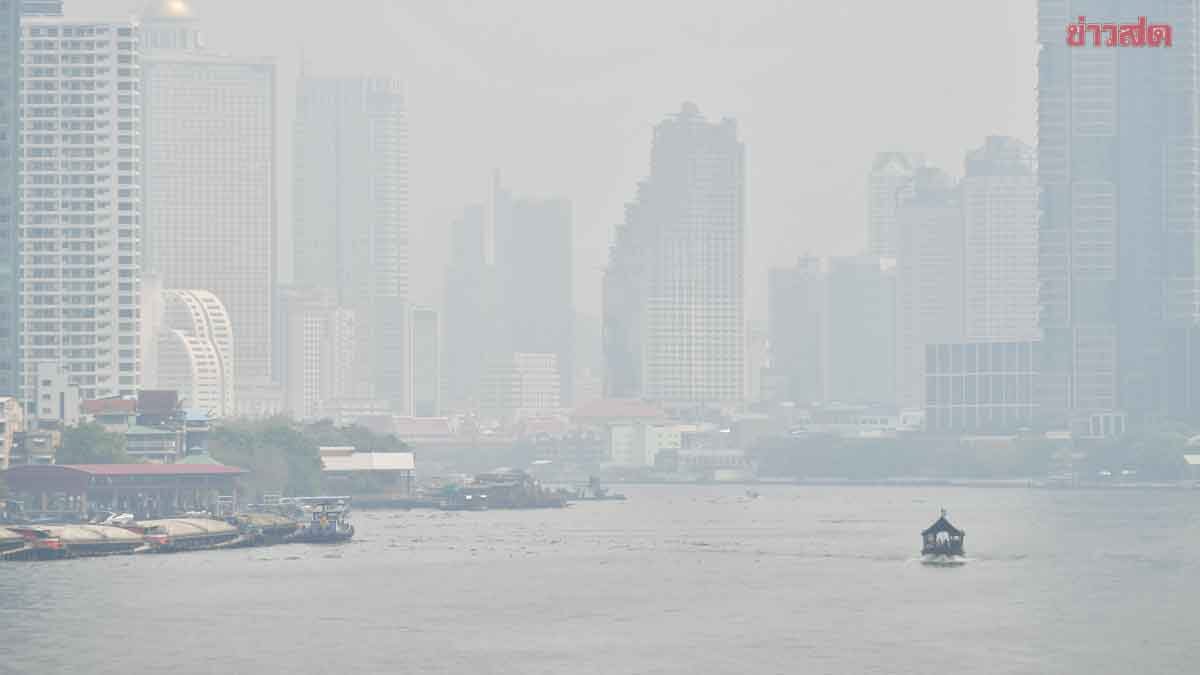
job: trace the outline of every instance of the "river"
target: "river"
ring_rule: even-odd
[[[1066,491],[974,488],[808,487],[759,486],[757,499],[734,486],[622,487],[628,502],[579,503],[562,510],[465,512],[355,511],[356,540],[341,546],[287,545],[267,548],[0,565],[0,672],[27,673],[545,673],[975,673],[1189,673],[1198,670],[1195,628],[1200,599],[1200,490]],[[920,530],[936,519],[942,506],[965,532],[970,563],[958,569],[919,565]]]

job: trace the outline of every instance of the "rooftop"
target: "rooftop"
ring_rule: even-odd
[[[355,453],[348,455],[339,455],[323,456],[321,459],[324,472],[394,471],[413,471],[415,467],[415,461],[413,453]]]

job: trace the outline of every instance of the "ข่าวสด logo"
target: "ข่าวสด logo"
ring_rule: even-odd
[[[1094,46],[1121,47],[1172,47],[1172,27],[1166,24],[1148,24],[1147,17],[1140,17],[1137,23],[1122,24],[1112,23],[1088,23],[1085,16],[1079,16],[1077,24],[1067,24],[1067,46],[1086,46],[1089,33]]]

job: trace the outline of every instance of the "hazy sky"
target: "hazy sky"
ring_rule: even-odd
[[[466,203],[488,200],[493,167],[517,194],[566,196],[575,203],[576,299],[581,312],[598,313],[601,275],[612,233],[648,164],[651,127],[689,99],[711,118],[736,117],[747,148],[748,235],[747,290],[751,318],[764,317],[766,269],[804,254],[853,254],[865,244],[865,178],[873,153],[884,148],[922,151],[953,174],[961,174],[962,154],[991,133],[1035,140],[1035,2],[1024,0],[663,1],[608,0],[602,3],[556,0],[191,0],[213,48],[240,54],[277,56],[280,68],[280,224],[286,235],[290,216],[290,145],[294,87],[302,47],[312,70],[322,74],[394,74],[405,79],[410,102],[412,282],[416,300],[438,304],[450,222]],[[68,15],[116,16],[141,6],[142,0],[67,0]]]

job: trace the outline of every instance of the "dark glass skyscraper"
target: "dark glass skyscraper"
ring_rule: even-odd
[[[1196,374],[1200,363],[1196,326],[1200,313],[1200,276],[1198,246],[1197,53],[1197,0],[1039,0],[1038,164],[1041,191],[1040,264],[1041,324],[1043,339],[1039,400],[1044,424],[1081,423],[1098,414],[1125,413],[1133,423],[1165,417],[1196,418],[1200,408]],[[1081,16],[1094,23],[1137,23],[1139,15],[1172,26],[1172,47],[1068,47],[1066,26]]]

